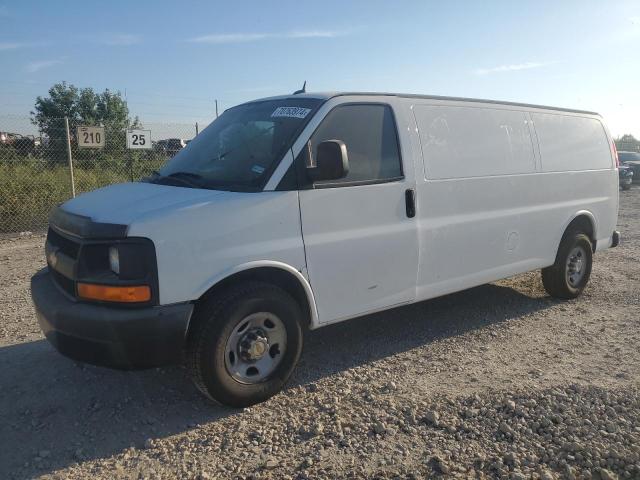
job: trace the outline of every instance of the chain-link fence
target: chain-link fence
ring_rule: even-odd
[[[636,139],[630,135],[626,135],[621,138],[616,140],[615,142],[617,150],[619,151],[640,152],[640,140]]]
[[[96,129],[81,130],[84,126],[69,124],[65,118],[50,119],[46,131],[39,131],[26,116],[0,116],[0,234],[28,231],[40,231],[46,228],[48,215],[52,207],[81,193],[114,183],[136,181],[158,169],[189,142],[197,134],[199,126],[195,124],[146,123],[136,129],[144,131],[142,139],[122,128],[101,125]]]

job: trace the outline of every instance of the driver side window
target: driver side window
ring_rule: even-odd
[[[349,163],[349,172],[345,178],[323,182],[316,182],[317,185],[343,183],[386,181],[403,177],[396,127],[392,111],[388,105],[372,104],[355,104],[339,106],[332,110],[324,119],[311,138],[311,144],[313,155],[317,155],[317,147],[319,143],[328,140],[341,140],[346,144]]]

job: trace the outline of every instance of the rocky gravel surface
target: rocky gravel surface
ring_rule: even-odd
[[[43,237],[35,234],[0,241],[0,478],[199,479],[230,478],[375,478],[640,479],[640,187],[622,193],[619,225],[624,241],[620,247],[596,254],[591,283],[581,298],[563,303],[545,295],[537,271],[452,295],[308,332],[302,361],[287,389],[266,403],[239,411],[214,405],[201,398],[179,367],[138,372],[120,372],[77,364],[57,354],[40,335],[29,298],[28,281],[32,273],[43,266]]]

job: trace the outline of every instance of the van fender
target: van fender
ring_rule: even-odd
[[[555,249],[553,257],[555,262],[555,257],[561,241],[564,234],[570,224],[577,218],[581,216],[584,216],[588,218],[591,224],[593,231],[593,238],[594,242],[597,238],[597,223],[595,217],[591,211],[585,210],[579,210],[565,220],[556,239],[555,245]]]
[[[597,222],[595,217],[591,211],[585,210],[580,210],[575,213],[571,218],[569,218],[563,226],[562,232],[564,235],[564,232],[571,222],[580,216],[584,216],[588,217],[591,223],[593,230],[593,238],[596,239],[598,238],[597,233]]]
[[[302,287],[305,293],[311,315],[309,328],[313,329],[317,328],[319,324],[317,308],[314,295],[311,287],[305,276],[298,270],[294,267],[288,264],[282,262],[269,260],[259,260],[240,264],[225,270],[210,279],[201,289],[199,297],[203,295],[209,290],[220,282],[233,275],[241,272],[264,267],[281,269],[293,275],[298,281]]]

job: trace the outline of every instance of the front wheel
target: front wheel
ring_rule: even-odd
[[[274,285],[260,282],[249,282],[231,288],[198,306],[193,321],[193,329],[190,333],[187,344],[187,365],[196,386],[209,398],[232,407],[245,407],[264,401],[280,391],[290,376],[301,354],[303,337],[300,321],[302,315],[298,303],[284,290]]]
[[[572,299],[580,295],[588,283],[592,267],[592,259],[593,253],[591,241],[586,234],[576,231],[568,231],[560,243],[555,262],[552,266],[542,269],[542,280],[545,290],[552,296],[564,299]]]

